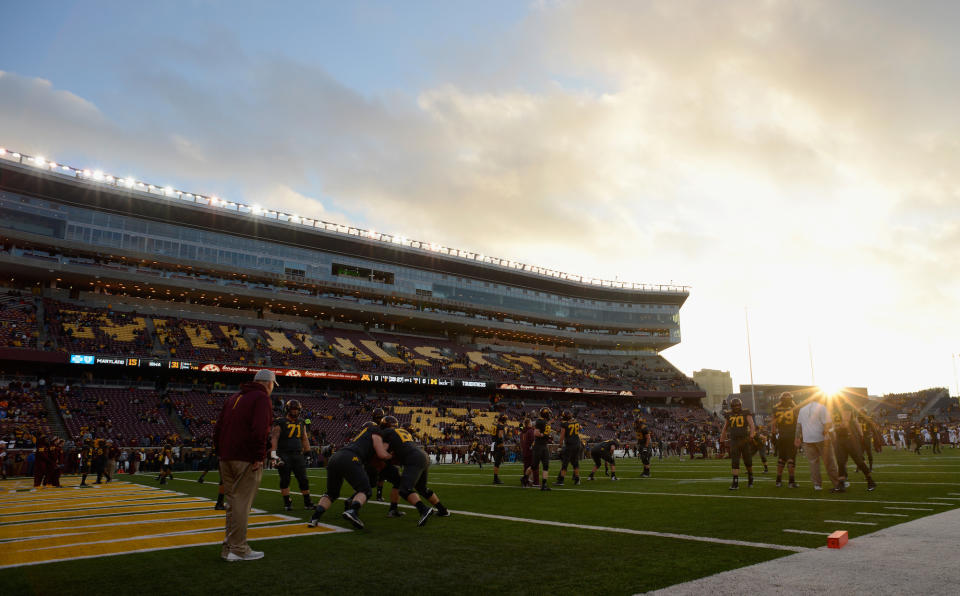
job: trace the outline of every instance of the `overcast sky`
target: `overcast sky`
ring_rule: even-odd
[[[955,385],[952,355],[960,352],[960,48],[960,2],[715,1],[346,3],[198,1],[13,3],[4,7],[0,29],[0,146],[78,166],[473,251],[591,277],[692,286],[681,316],[683,342],[663,355],[688,374],[703,367],[731,371],[735,385],[750,383],[744,312],[749,312],[755,382],[808,384],[817,383],[867,386],[873,395]]]

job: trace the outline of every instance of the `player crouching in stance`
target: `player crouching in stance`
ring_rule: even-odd
[[[611,481],[618,481],[615,471],[615,466],[614,451],[619,445],[619,441],[615,438],[596,444],[591,450],[591,456],[595,464],[587,479],[593,481],[596,473],[600,466],[601,459],[610,465],[611,475]]]
[[[750,443],[757,432],[752,414],[749,410],[743,410],[742,401],[738,398],[734,398],[731,402],[731,407],[722,430],[720,439],[721,443],[725,441],[729,430],[730,436],[730,447],[732,474],[733,478],[729,490],[739,490],[739,477],[740,459],[743,458],[748,474],[748,488],[753,487],[752,457]]]
[[[395,461],[403,467],[399,484],[399,496],[406,500],[417,509],[420,515],[418,526],[423,526],[435,512],[433,508],[425,504],[421,499],[421,495],[436,508],[436,513],[443,518],[451,514],[440,501],[438,496],[427,487],[429,457],[417,444],[409,431],[399,427],[398,420],[393,416],[387,415],[381,420],[380,427],[382,442],[387,445]]]
[[[343,482],[347,481],[356,492],[348,502],[348,509],[341,515],[359,529],[365,527],[359,516],[359,511],[372,494],[369,478],[365,468],[366,463],[375,457],[388,461],[392,456],[387,450],[381,437],[379,428],[372,422],[366,422],[359,433],[345,446],[330,457],[327,467],[327,491],[318,501],[313,515],[308,523],[308,527],[316,527],[322,515],[339,496]]]
[[[278,469],[281,494],[286,512],[292,510],[292,503],[290,495],[291,473],[296,477],[303,500],[305,509],[313,509],[306,469],[305,455],[310,453],[310,447],[305,428],[299,421],[302,406],[298,400],[288,400],[284,406],[285,417],[275,420],[271,432],[271,457],[273,465]]]

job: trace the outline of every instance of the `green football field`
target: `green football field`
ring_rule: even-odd
[[[634,594],[825,545],[828,533],[842,528],[854,539],[875,530],[960,506],[960,450],[945,449],[943,455],[931,455],[928,448],[923,455],[885,450],[874,462],[878,490],[868,493],[860,473],[851,474],[852,485],[845,494],[812,491],[805,461],[798,470],[799,489],[775,488],[773,459],[769,474],[758,473],[754,488],[730,492],[729,460],[653,460],[653,478],[639,478],[641,467],[636,459],[618,460],[616,483],[599,473],[596,482],[585,481],[593,461],[584,461],[583,485],[555,487],[549,492],[520,488],[518,464],[502,467],[503,486],[493,486],[490,466],[438,464],[430,467],[430,484],[454,515],[447,518],[434,517],[420,529],[413,509],[400,519],[386,518],[387,505],[371,502],[360,511],[367,528],[356,532],[340,515],[343,506],[336,504],[322,520],[340,531],[304,531],[310,511],[304,511],[294,483],[294,520],[273,514],[283,514],[275,471],[266,472],[256,503],[271,539],[251,540],[252,547],[267,553],[260,561],[227,563],[219,558],[222,520],[211,508],[217,489],[215,472],[208,475],[206,484],[196,483],[197,473],[179,473],[171,484],[160,488],[151,474],[124,478],[107,492],[100,489],[23,492],[4,491],[5,504],[0,507],[0,568],[0,594],[212,594],[219,593],[352,594],[551,593]],[[120,532],[83,540],[72,551],[61,550],[61,542],[83,524],[105,524],[134,533],[151,524],[150,539]],[[176,539],[190,533],[191,515],[171,514],[170,521],[147,522],[151,509],[198,511],[210,531],[195,538],[197,546],[177,546]],[[46,553],[71,553],[59,562],[16,564],[15,553],[26,549],[39,558]],[[324,493],[324,471],[316,468],[310,472],[313,495]],[[95,554],[104,545],[118,545],[110,557]],[[115,500],[124,500],[126,509],[102,510]],[[49,505],[33,506],[37,498],[50,498]]]

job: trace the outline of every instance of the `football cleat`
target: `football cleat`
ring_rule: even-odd
[[[284,511],[292,511],[292,504],[285,504],[283,507]]]
[[[611,481],[618,481],[618,479],[616,475],[615,474],[610,477]]]
[[[728,490],[739,490],[739,484],[731,484]]]
[[[238,555],[231,552],[223,559],[229,562],[243,561],[256,560],[260,559],[264,557],[264,553],[261,551],[254,551],[252,550],[247,553],[243,555]]]
[[[420,518],[418,522],[418,527],[424,526],[432,515],[434,515],[435,511],[433,508],[429,508]]]
[[[204,479],[203,477],[199,477],[197,480],[198,483],[202,484],[204,483]]]
[[[308,522],[307,526],[313,528],[317,527],[319,525],[320,521],[320,517],[315,514],[317,513],[315,513]]]
[[[437,516],[440,517],[449,517],[451,516],[451,512],[447,509],[442,512],[438,511]]]
[[[778,488],[782,487],[783,485],[782,481],[779,481],[779,480],[775,482],[775,486]]]
[[[747,488],[751,488],[754,486],[754,482],[753,480],[749,480],[747,486]]]
[[[875,490],[877,486],[876,482],[875,482],[871,480],[867,485],[867,491],[871,491]]]
[[[799,485],[795,482],[791,482],[788,484],[788,488],[799,488]]]
[[[402,517],[406,515],[406,513],[397,509],[390,509],[387,514],[387,517],[396,518]]]
[[[217,510],[226,510],[225,504],[221,502],[217,502],[215,505],[214,509]]]
[[[843,493],[847,492],[845,487],[841,485],[842,486],[835,487],[830,490],[831,493]]]
[[[494,485],[504,484],[502,480],[498,478],[494,478],[493,483]]]
[[[352,509],[343,512],[342,517],[350,521],[355,528],[359,529],[363,529],[364,525],[363,521],[359,518],[357,512]]]

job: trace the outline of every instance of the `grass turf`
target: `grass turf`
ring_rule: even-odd
[[[505,464],[500,473],[506,485],[493,487],[490,466],[437,464],[430,468],[430,484],[454,514],[449,518],[435,518],[419,529],[412,509],[403,519],[387,519],[385,505],[370,503],[360,512],[368,527],[362,531],[253,542],[267,557],[257,562],[229,564],[219,560],[219,546],[204,546],[0,569],[0,591],[4,594],[84,594],[106,591],[116,594],[197,594],[278,591],[291,594],[344,593],[554,593],[568,590],[577,593],[629,594],[650,590],[790,554],[784,550],[532,523],[472,516],[468,512],[618,529],[680,534],[706,538],[810,548],[825,546],[827,533],[845,528],[853,539],[885,527],[959,506],[960,489],[960,450],[947,449],[940,455],[885,451],[876,458],[877,491],[867,492],[861,475],[851,470],[852,487],[843,495],[812,491],[805,461],[801,461],[797,475],[801,489],[774,488],[774,465],[768,474],[757,473],[757,486],[729,492],[729,460],[654,460],[652,479],[639,479],[641,467],[636,459],[617,460],[618,483],[599,474],[596,482],[585,481],[592,463],[584,460],[583,485],[574,488],[570,472],[565,486],[546,492],[519,488],[519,466]],[[195,483],[198,473],[177,473],[173,490],[215,499],[216,473],[208,474],[206,484]],[[254,507],[278,514],[282,510],[275,472],[267,471]],[[323,522],[349,529],[338,503],[324,517]],[[322,494],[325,484],[323,469],[310,470],[313,495]],[[152,474],[123,479],[155,487]],[[311,513],[301,509],[292,513],[306,521]],[[824,520],[854,521],[876,525],[842,524]],[[294,481],[294,506],[302,508]],[[559,465],[551,461],[551,485]],[[786,528],[821,534],[787,533]]]

